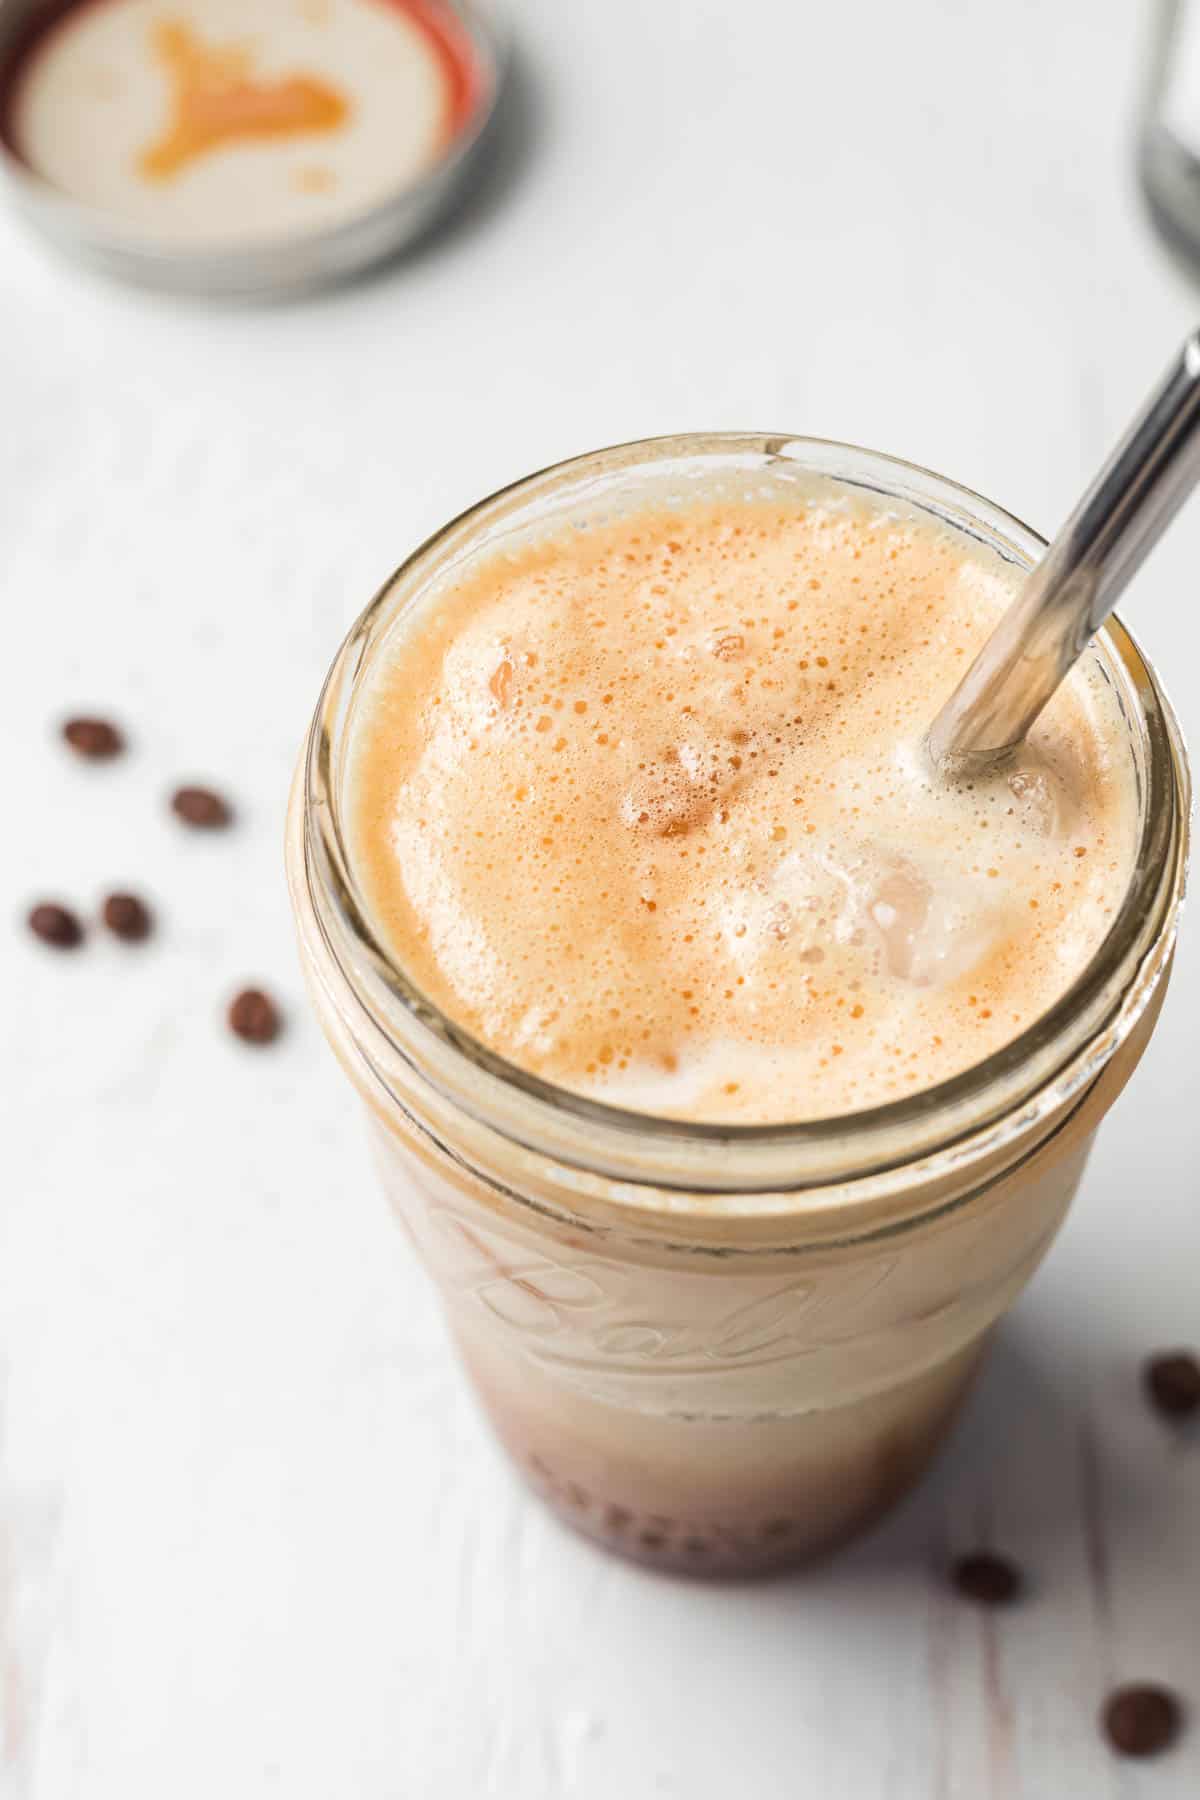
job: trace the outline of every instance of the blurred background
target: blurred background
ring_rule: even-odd
[[[1137,189],[1135,135],[1160,9],[1100,0],[805,8],[775,0],[513,0],[513,65],[486,157],[456,210],[389,266],[355,284],[262,307],[141,293],[78,268],[0,212],[0,525],[5,643],[0,1240],[0,1794],[50,1800],[247,1795],[432,1800],[848,1795],[893,1800],[1103,1795],[1178,1800],[1200,1792],[1200,1725],[1157,1765],[1118,1766],[1095,1730],[1099,1700],[1116,1679],[1166,1680],[1200,1709],[1200,1439],[1165,1432],[1137,1393],[1143,1355],[1200,1337],[1200,940],[1189,918],[1162,1026],[1099,1151],[1063,1237],[1006,1331],[963,1428],[922,1489],[872,1539],[823,1569],[770,1587],[712,1592],[653,1579],[568,1538],[516,1486],[478,1426],[445,1352],[434,1306],[377,1196],[348,1091],[303,1009],[282,875],[281,828],[291,766],[335,645],[382,579],[420,538],[483,493],[554,459],[639,435],[718,426],[837,436],[931,465],[1051,532],[1197,318],[1196,290],[1159,243]],[[1164,677],[1188,732],[1200,731],[1200,506],[1192,504],[1121,608]],[[21,917],[45,893],[89,909],[113,886],[145,894],[159,927],[140,950],[98,938],[75,960],[31,941]],[[1006,1545],[1031,1574],[1031,1600],[1001,1618],[957,1610],[930,1571],[981,1539]],[[221,1021],[230,992],[252,980],[277,995],[287,1028],[269,1052],[246,1051]],[[179,831],[164,799],[185,778],[208,781],[234,799],[238,823],[221,841]],[[81,767],[54,739],[72,711],[119,719],[130,751],[109,769]]]

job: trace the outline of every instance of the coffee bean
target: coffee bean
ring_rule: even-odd
[[[62,737],[81,756],[94,760],[109,759],[119,754],[124,748],[124,739],[119,729],[107,720],[89,717],[78,717],[67,720],[62,727]]]
[[[76,915],[64,907],[55,903],[40,903],[31,910],[28,916],[29,929],[43,942],[58,949],[68,949],[78,946],[83,938],[83,930]]]
[[[1101,1716],[1104,1729],[1113,1748],[1122,1755],[1133,1757],[1152,1756],[1169,1747],[1177,1736],[1183,1719],[1179,1701],[1170,1690],[1155,1685],[1131,1685],[1113,1691],[1106,1702]]]
[[[228,1021],[231,1030],[246,1042],[258,1045],[269,1044],[278,1034],[281,1023],[278,1009],[270,997],[260,990],[250,988],[240,992],[231,1003],[228,1013]]]
[[[152,917],[144,902],[135,895],[127,893],[112,893],[105,899],[102,911],[103,922],[117,937],[128,942],[141,941],[148,936],[152,928]]]
[[[178,789],[172,797],[171,804],[176,815],[189,826],[202,829],[224,828],[231,822],[232,812],[228,802],[219,794],[209,789],[197,786],[185,786]]]
[[[951,1573],[954,1585],[961,1596],[983,1606],[1003,1606],[1012,1602],[1020,1595],[1022,1580],[1019,1570],[1005,1558],[989,1552],[977,1552],[961,1557],[954,1563]]]
[[[1143,1374],[1146,1391],[1153,1405],[1164,1416],[1174,1419],[1186,1418],[1200,1410],[1200,1361],[1189,1351],[1176,1351],[1155,1356],[1147,1362]]]

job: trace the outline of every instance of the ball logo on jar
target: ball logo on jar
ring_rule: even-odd
[[[862,1332],[861,1306],[884,1285],[898,1263],[894,1255],[847,1267],[830,1267],[805,1279],[780,1283],[777,1277],[752,1277],[732,1278],[740,1298],[731,1305],[714,1307],[713,1277],[682,1272],[669,1279],[681,1317],[644,1316],[638,1266],[590,1258],[556,1263],[443,1205],[429,1209],[436,1240],[425,1244],[439,1270],[476,1301],[498,1323],[528,1340],[527,1347],[542,1360],[564,1365],[596,1360],[632,1374],[670,1364],[676,1374],[807,1356]],[[644,1276],[661,1310],[664,1286],[662,1270],[648,1267]]]

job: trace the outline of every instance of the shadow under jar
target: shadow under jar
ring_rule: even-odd
[[[955,1413],[990,1334],[1045,1253],[1075,1192],[1097,1127],[1146,1047],[1165,989],[1184,881],[1189,783],[1179,732],[1153,674],[1121,624],[1111,621],[1093,652],[1115,693],[1138,798],[1137,853],[1127,890],[1105,940],[1070,990],[1000,1052],[933,1088],[865,1112],[794,1125],[729,1127],[631,1113],[554,1087],[496,1057],[443,1016],[408,980],[376,933],[347,848],[347,772],[357,704],[393,625],[450,579],[516,534],[616,514],[659,492],[770,491],[822,476],[923,512],[1025,568],[1041,555],[1044,540],[987,501],[921,469],[852,447],[812,440],[727,434],[657,440],[598,452],[540,473],[479,504],[419,548],[371,604],[339,652],[322,693],[293,789],[287,837],[288,874],[306,978],[326,1036],[365,1102],[387,1197],[439,1289],[454,1339],[495,1429],[527,1479],[573,1527],[655,1567],[711,1574],[753,1573],[800,1561],[848,1537],[884,1510],[920,1473]]]

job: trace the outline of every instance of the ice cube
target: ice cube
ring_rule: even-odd
[[[1029,768],[1015,770],[1008,777],[1008,786],[1015,802],[1018,815],[1029,830],[1044,838],[1058,836],[1061,826],[1061,804],[1057,786],[1046,769]]]
[[[886,970],[895,977],[918,987],[948,984],[964,975],[988,955],[1010,929],[1007,898],[989,881],[986,891],[980,881],[950,878],[918,868],[911,859],[882,855],[878,874],[868,890],[866,910],[881,945]]]

